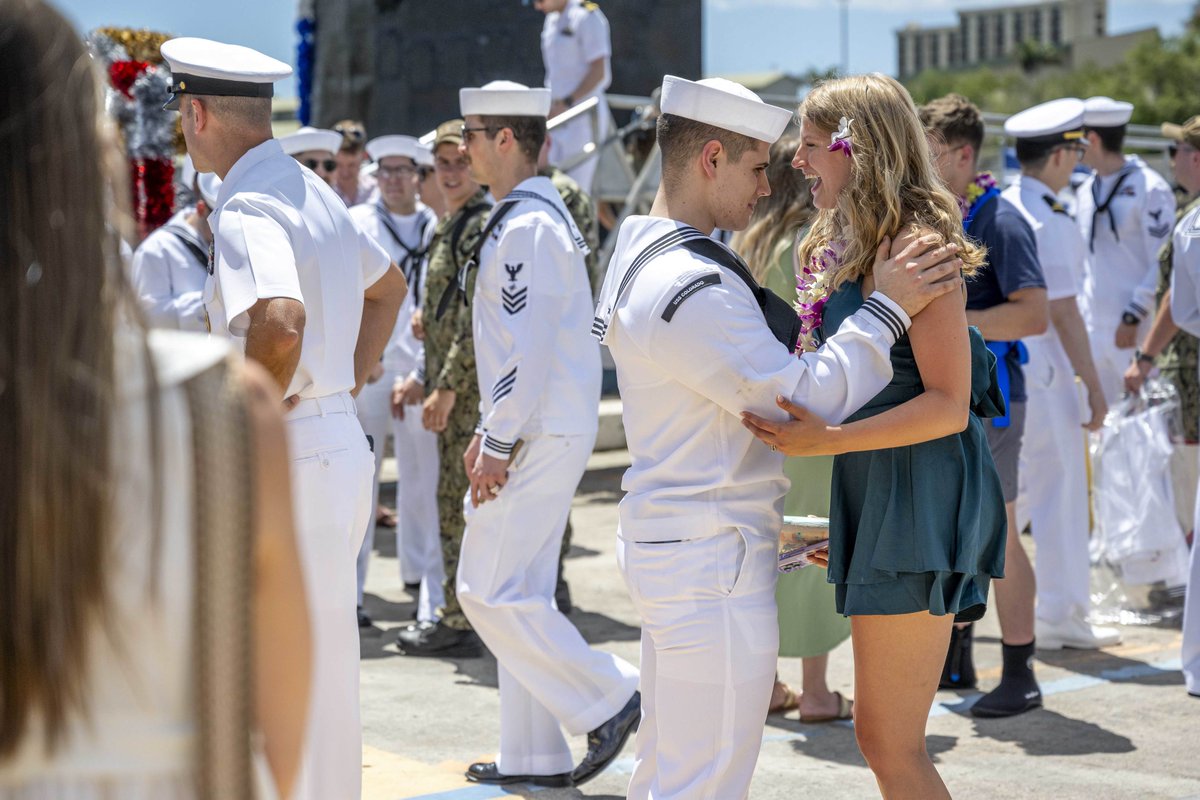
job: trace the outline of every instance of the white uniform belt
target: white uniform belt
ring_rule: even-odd
[[[355,402],[349,392],[342,392],[337,394],[314,398],[307,398],[300,401],[285,415],[285,420],[290,421],[316,416],[325,416],[335,414],[357,414]]]

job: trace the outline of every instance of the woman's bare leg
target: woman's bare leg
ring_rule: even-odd
[[[926,751],[925,732],[928,716],[938,684],[948,646],[953,615],[935,616],[925,612],[900,615],[865,615],[851,617],[855,670],[855,731],[859,746],[873,772],[885,800],[949,798],[949,793]]]

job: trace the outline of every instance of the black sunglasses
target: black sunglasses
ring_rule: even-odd
[[[301,163],[306,167],[315,172],[320,165],[326,173],[335,171],[337,164],[335,160],[331,159],[315,160],[317,159],[304,159]]]

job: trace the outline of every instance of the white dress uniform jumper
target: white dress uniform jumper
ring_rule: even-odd
[[[777,544],[787,483],[782,471],[784,456],[757,440],[740,423],[743,410],[781,420],[774,396],[782,394],[830,421],[841,421],[884,387],[892,376],[889,348],[909,325],[907,314],[879,292],[818,352],[797,357],[774,336],[750,287],[727,267],[687,248],[700,239],[732,260],[737,257],[699,231],[669,219],[633,215],[623,223],[600,298],[594,333],[608,346],[616,364],[631,464],[623,479],[617,556],[642,623],[641,657],[643,713],[629,798],[745,798],[759,751],[778,654],[775,588]]]
[[[203,301],[203,291],[208,275],[209,245],[186,219],[195,211],[194,207],[188,207],[174,214],[168,222],[150,234],[134,252],[132,264],[132,284],[150,327],[202,332],[208,330]]]
[[[638,670],[617,657],[591,648],[553,602],[558,554],[570,504],[596,437],[600,384],[600,350],[588,334],[591,294],[583,256],[586,245],[549,179],[536,177],[523,181],[494,207],[491,219],[504,215],[488,234],[480,254],[472,302],[474,340],[481,397],[479,429],[484,454],[503,459],[515,453],[506,484],[494,499],[475,508],[465,499],[466,526],[457,578],[458,596],[465,613],[498,662],[501,714],[501,742],[497,766],[501,774],[554,775],[572,771],[573,759],[561,728],[576,736],[595,729],[622,709],[637,688]]]
[[[595,96],[600,99],[596,140],[598,154],[566,172],[590,195],[593,190],[593,180],[599,161],[599,149],[608,134],[611,115],[603,94],[611,82],[611,41],[609,24],[603,13],[595,3],[581,0],[568,0],[563,11],[547,13],[541,37],[541,47],[545,69],[545,85],[555,100],[571,99],[569,105],[574,106]],[[590,115],[584,115],[551,131],[550,163],[558,165],[579,154],[588,143],[593,141],[593,130]],[[600,58],[604,58],[605,72],[602,82],[589,93],[577,96],[570,94],[576,91],[587,72],[591,63]]]
[[[376,529],[375,516],[379,492],[379,474],[388,435],[392,434],[398,473],[396,503],[396,541],[401,580],[407,584],[419,583],[417,621],[436,621],[436,610],[444,601],[442,590],[443,572],[436,496],[438,472],[437,435],[423,427],[420,404],[407,406],[403,420],[391,416],[392,387],[412,376],[423,381],[424,347],[412,333],[412,317],[423,300],[427,251],[437,222],[431,209],[419,203],[413,215],[393,215],[381,201],[352,207],[350,213],[358,226],[380,244],[405,275],[409,288],[383,356],[383,375],[378,381],[365,385],[356,399],[359,419],[373,441],[376,475],[368,522],[357,564],[358,604],[362,606],[363,590]]]
[[[1114,339],[1119,323],[1139,324],[1153,317],[1159,269],[1158,253],[1170,234],[1175,217],[1176,203],[1168,183],[1136,156],[1127,156],[1123,167],[1112,175],[1090,175],[1077,191],[1076,218],[1088,255],[1081,306],[1103,391],[1110,407],[1124,393],[1123,375],[1132,358],[1132,349],[1118,349]],[[1084,102],[1083,125],[1104,128],[1125,126],[1132,116],[1133,104],[1104,97],[1091,97]],[[1137,332],[1138,342],[1145,336],[1145,324]]]

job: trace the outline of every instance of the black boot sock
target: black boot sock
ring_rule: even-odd
[[[969,624],[961,629],[957,626],[952,627],[949,647],[939,687],[943,689],[968,689],[975,688],[977,680],[973,657],[973,624]]]
[[[979,717],[1008,717],[1042,706],[1042,696],[1034,675],[1032,665],[1036,644],[1032,641],[1024,645],[1002,644],[1003,658],[1003,669],[1000,685],[980,699],[971,709],[973,715]]]

